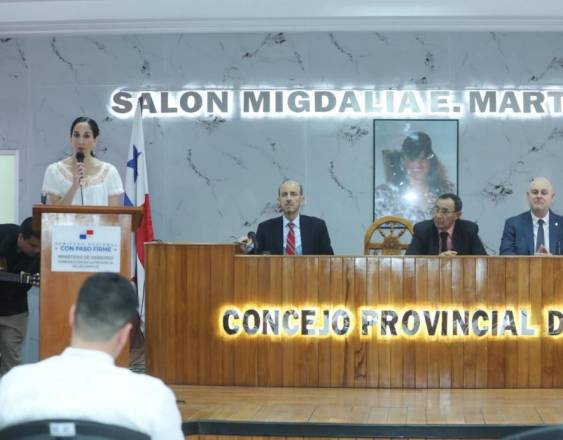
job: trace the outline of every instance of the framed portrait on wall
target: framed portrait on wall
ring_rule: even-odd
[[[377,119],[373,121],[374,148],[373,163],[374,174],[373,179],[373,220],[389,215],[403,217],[414,223],[432,218],[431,212],[437,197],[444,193],[458,193],[458,133],[459,121],[454,119]]]

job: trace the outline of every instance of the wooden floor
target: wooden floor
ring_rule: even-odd
[[[484,389],[474,390],[452,389],[448,390],[345,389],[274,388],[187,386],[174,386],[183,421],[198,420],[210,420],[268,422],[385,424],[443,424],[447,425],[458,424],[486,425],[519,424],[531,425],[563,423],[563,389]]]

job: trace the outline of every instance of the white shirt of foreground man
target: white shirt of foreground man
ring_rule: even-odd
[[[154,440],[177,440],[184,439],[181,427],[181,419],[173,393],[161,380],[147,375],[134,373],[124,368],[116,367],[114,361],[126,343],[131,329],[129,321],[136,310],[137,297],[128,280],[117,274],[98,273],[89,278],[81,288],[77,304],[70,312],[70,320],[73,331],[71,345],[61,354],[36,363],[14,368],[0,380],[0,428],[30,421],[57,418],[80,419],[121,426],[147,434]],[[104,316],[109,324],[104,323]]]
[[[83,419],[130,428],[150,435],[151,439],[171,440],[184,438],[180,430],[181,422],[173,393],[159,380],[150,376],[133,373],[124,368],[116,367],[111,356],[100,351],[80,349],[69,347],[60,355],[49,358],[37,364],[24,365],[14,369],[0,381],[0,427],[36,420],[59,418]]]

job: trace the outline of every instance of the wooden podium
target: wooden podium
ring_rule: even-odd
[[[39,352],[40,360],[59,353],[70,343],[69,308],[75,303],[79,289],[85,279],[92,275],[96,270],[89,270],[85,272],[52,270],[52,255],[53,231],[59,226],[80,227],[86,230],[104,226],[113,226],[119,228],[120,243],[120,255],[119,272],[129,279],[131,271],[131,232],[136,230],[142,220],[143,208],[95,206],[81,206],[33,205],[33,223],[34,229],[41,230],[41,272],[40,295]],[[118,361],[121,366],[128,362],[128,349],[124,349]]]

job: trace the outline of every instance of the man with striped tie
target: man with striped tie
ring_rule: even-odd
[[[321,219],[315,217],[303,215],[299,213],[300,208],[304,201],[303,188],[299,182],[291,180],[286,180],[279,187],[277,201],[283,215],[260,223],[257,230],[255,243],[251,238],[246,238],[241,241],[247,251],[259,254],[298,255],[332,255],[333,251],[325,222]]]

